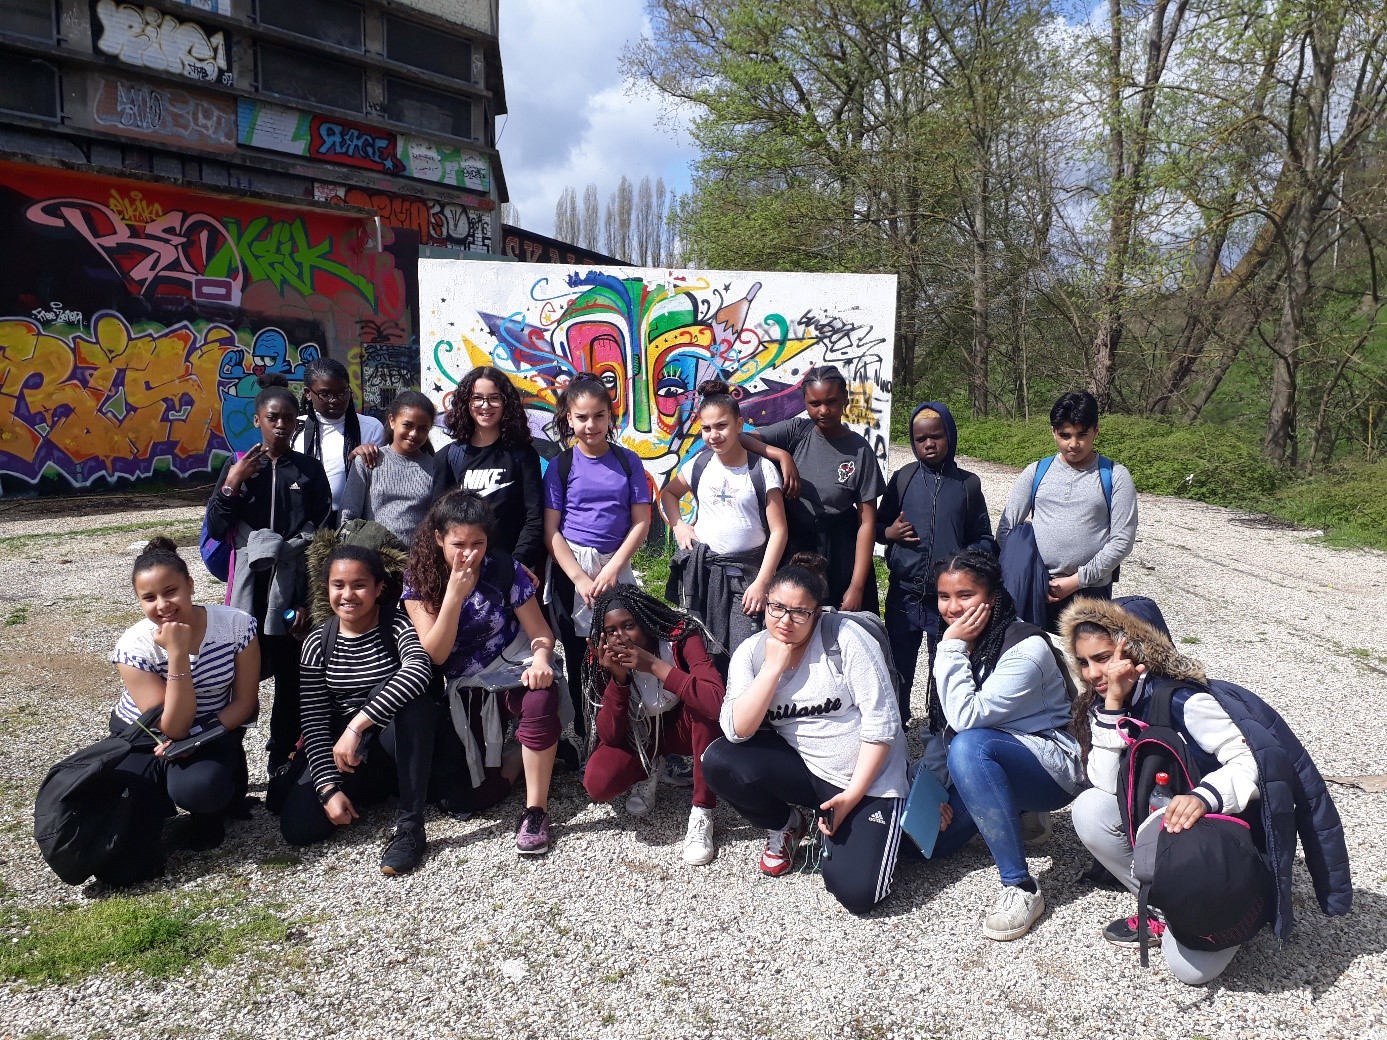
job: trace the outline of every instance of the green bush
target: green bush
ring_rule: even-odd
[[[1103,454],[1127,466],[1141,492],[1185,497],[1227,506],[1259,509],[1281,484],[1279,470],[1262,457],[1256,445],[1234,431],[1206,425],[1192,426],[1154,418],[1114,415],[1102,419],[1097,445]],[[1024,423],[992,419],[960,421],[960,451],[965,454],[1019,467],[1055,451],[1047,418]]]
[[[1330,543],[1344,545],[1367,545],[1387,550],[1387,462],[1345,465],[1312,478],[1288,484],[1275,495],[1267,511],[1301,525],[1324,529]]]

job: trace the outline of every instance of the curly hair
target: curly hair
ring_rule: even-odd
[[[486,501],[475,492],[456,489],[438,498],[417,530],[411,545],[405,576],[406,583],[431,612],[436,612],[443,600],[449,578],[450,570],[436,536],[445,537],[452,527],[474,525],[482,528],[490,539],[494,522],[492,510]]]
[[[976,682],[980,685],[996,667],[1001,655],[1007,629],[1018,618],[1013,599],[1002,583],[1001,569],[997,558],[988,553],[972,550],[963,550],[952,554],[939,565],[935,573],[936,588],[940,577],[947,573],[966,573],[978,581],[984,588],[987,595],[996,597],[985,628],[973,645],[969,655],[971,671]],[[931,689],[930,710],[931,722],[942,717],[942,710],[937,711],[937,691]]]
[[[500,442],[503,448],[512,449],[528,447],[533,440],[519,393],[507,375],[493,366],[478,366],[463,376],[453,392],[444,421],[445,426],[457,443],[468,444],[475,432],[475,424],[470,411],[470,399],[477,381],[483,379],[491,381],[497,388],[503,400],[500,428]]]

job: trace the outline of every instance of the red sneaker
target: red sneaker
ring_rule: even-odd
[[[767,843],[760,858],[759,865],[761,871],[770,876],[781,876],[792,869],[799,846],[808,832],[809,822],[803,811],[797,808],[792,811],[792,818],[784,828],[767,831]]]

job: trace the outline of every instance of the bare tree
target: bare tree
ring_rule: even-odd
[[[612,255],[628,261],[632,255],[631,242],[631,234],[634,205],[634,188],[629,178],[623,175],[613,196],[615,228],[613,236],[617,249]]]
[[[514,226],[519,226],[520,220],[520,212],[517,206],[509,202],[500,204],[500,219],[502,223]]]
[[[662,177],[656,179],[654,190],[654,201],[653,224],[650,235],[651,245],[651,254],[649,258],[649,266],[664,266],[666,254],[664,247],[666,220],[667,191]]]
[[[584,191],[581,218],[581,233],[578,242],[585,250],[598,251],[601,247],[601,213],[597,184],[589,182]]]
[[[604,251],[610,256],[620,258],[619,253],[620,246],[617,236],[616,203],[615,194],[609,197],[605,208],[603,224],[604,232]]]
[[[654,225],[654,194],[650,179],[648,175],[642,178],[637,193],[632,219],[633,238],[631,245],[631,260],[642,267],[649,266],[651,253],[651,236]]]
[[[554,227],[554,236],[563,242],[577,244],[580,232],[577,193],[572,186],[564,188],[556,204]]]

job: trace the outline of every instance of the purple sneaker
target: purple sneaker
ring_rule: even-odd
[[[528,807],[521,816],[516,835],[516,845],[518,853],[522,855],[543,855],[549,850],[549,816],[546,810],[536,807]]]

